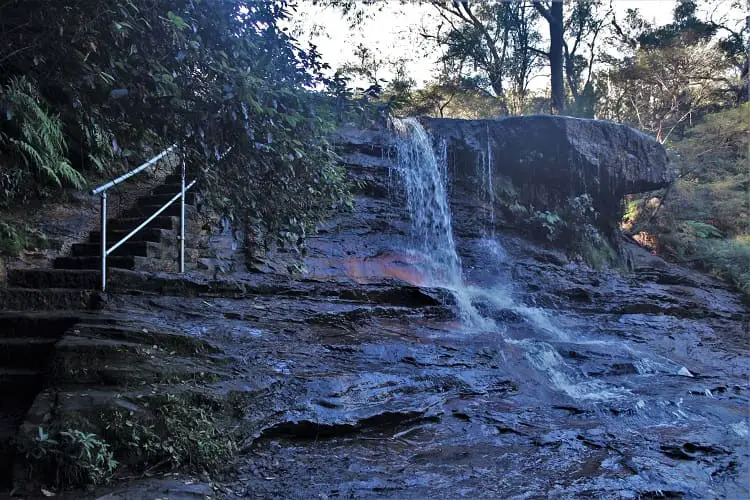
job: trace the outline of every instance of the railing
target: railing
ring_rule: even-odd
[[[178,238],[180,243],[179,256],[179,272],[184,274],[185,266],[185,193],[194,186],[197,181],[195,180],[186,185],[186,166],[183,154],[181,162],[181,183],[180,192],[168,201],[148,218],[111,247],[107,249],[107,190],[121,183],[142,171],[157,164],[160,160],[176,149],[177,145],[173,145],[167,149],[136,168],[117,178],[92,190],[91,195],[100,195],[101,203],[101,290],[106,292],[107,284],[107,257],[146,226],[176,201],[180,199],[180,230]]]

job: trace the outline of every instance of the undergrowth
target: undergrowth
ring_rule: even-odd
[[[11,77],[6,85],[0,86],[0,207],[6,206],[15,201],[24,201],[31,195],[42,195],[47,187],[59,188],[65,186],[82,189],[85,184],[84,176],[73,167],[67,157],[67,146],[62,123],[58,116],[49,112],[43,104],[36,87],[24,77]]]
[[[18,447],[20,454],[25,457],[29,475],[35,477],[51,479],[57,488],[65,488],[74,486],[99,485],[109,481],[119,463],[115,459],[110,445],[95,434],[73,429],[49,432],[39,426],[37,434],[19,442]]]
[[[225,467],[233,458],[237,449],[236,436],[221,419],[217,417],[220,413],[208,403],[169,395],[159,402],[152,403],[155,408],[151,413],[127,411],[122,409],[114,409],[101,418],[107,424],[105,433],[122,462],[139,471],[149,470],[186,468],[193,471],[218,471]]]
[[[17,256],[22,250],[32,248],[48,248],[50,243],[46,236],[42,233],[27,226],[11,223],[4,221],[0,221],[0,257],[5,256]]]
[[[137,412],[114,406],[91,420],[78,414],[58,417],[60,421],[17,440],[18,454],[25,459],[27,479],[34,483],[62,489],[103,484],[109,481],[116,472],[125,471],[143,474],[167,470],[184,470],[196,473],[221,471],[232,462],[237,453],[239,436],[229,425],[220,403],[195,396],[185,397],[169,395],[140,402]]]
[[[630,197],[626,202],[623,226],[639,243],[656,253],[674,261],[690,264],[729,281],[750,298],[750,173],[748,146],[750,103],[742,106],[707,115],[703,122],[689,130],[684,139],[674,144],[672,154],[681,171],[681,177],[667,190]]]

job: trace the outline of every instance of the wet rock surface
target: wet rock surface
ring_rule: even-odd
[[[625,194],[654,190],[666,186],[674,177],[674,172],[670,169],[665,148],[650,137],[628,126],[606,121],[547,115],[511,117],[497,120],[471,120],[426,118],[422,120],[436,139],[446,141],[449,169],[455,182],[471,186],[476,183],[475,165],[488,162],[496,177],[508,179],[515,187],[521,204],[535,206],[539,211],[556,210],[565,205],[567,199],[586,193],[592,196],[595,207],[607,224],[619,220],[620,202]]]
[[[305,296],[306,284],[292,284],[283,294],[227,298],[121,297],[109,305],[114,312],[156,323],[157,328],[181,331],[220,350],[225,369],[221,379],[199,385],[232,400],[245,436],[235,471],[212,485],[222,497],[409,496],[521,497],[525,495],[642,497],[668,495],[691,498],[742,497],[748,494],[748,393],[747,309],[719,283],[696,275],[692,284],[658,284],[652,272],[622,277],[567,267],[512,253],[516,248],[512,241],[502,262],[487,260],[480,240],[475,251],[466,253],[467,274],[478,271],[477,286],[491,264],[498,267],[498,276],[519,276],[512,282],[482,283],[488,314],[498,327],[470,328],[457,323],[453,306],[418,303],[387,304],[367,297]],[[672,310],[634,312],[638,305],[672,303]],[[662,275],[684,272],[665,265]]]
[[[86,371],[86,384],[62,377],[38,397],[26,422],[30,429],[55,412],[96,412],[112,404],[135,409],[148,394],[199,393],[223,403],[243,439],[227,475],[168,478],[125,484],[100,493],[108,498],[198,497],[210,494],[218,498],[444,497],[489,498],[526,497],[691,498],[742,498],[750,496],[750,382],[750,312],[739,295],[718,280],[668,264],[632,246],[633,272],[596,271],[510,233],[495,233],[480,208],[454,216],[456,241],[465,284],[460,290],[435,287],[424,273],[423,256],[410,250],[409,217],[385,148],[362,139],[346,149],[353,177],[365,179],[353,211],[334,216],[310,241],[306,275],[295,278],[270,273],[240,274],[217,279],[194,273],[183,279],[156,273],[123,272],[98,321],[89,317],[60,340],[54,363],[62,370],[84,366],[96,351],[102,359]],[[460,321],[459,302],[469,300],[477,314],[469,321]]]

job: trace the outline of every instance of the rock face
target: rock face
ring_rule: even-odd
[[[422,119],[423,124],[439,142],[446,141],[448,166],[456,185],[478,189],[491,183],[494,191],[492,199],[501,204],[510,193],[521,205],[532,206],[539,211],[558,211],[572,198],[585,194],[591,195],[594,209],[600,214],[598,226],[607,230],[619,217],[620,203],[624,195],[665,187],[673,178],[664,147],[648,136],[629,127],[611,122],[546,115],[507,118],[499,120]]]
[[[747,343],[750,315],[740,296],[715,279],[669,264],[634,247],[632,273],[592,269],[516,234],[493,229],[482,191],[468,197],[455,172],[450,172],[453,235],[462,266],[461,290],[425,284],[413,245],[412,223],[387,134],[353,132],[351,141],[341,145],[343,162],[357,189],[353,210],[336,214],[309,240],[305,276],[236,272],[231,277],[124,271],[112,273],[111,295],[100,311],[76,314],[54,345],[43,388],[26,415],[20,436],[35,440],[39,427],[91,431],[112,444],[117,459],[136,470],[154,472],[174,464],[152,455],[149,465],[133,453],[133,443],[114,431],[117,413],[135,416],[119,426],[128,438],[134,418],[148,431],[165,413],[165,402],[173,412],[187,407],[198,426],[179,426],[156,441],[193,443],[198,435],[232,437],[231,461],[221,452],[204,458],[230,465],[232,474],[210,477],[190,455],[193,477],[153,479],[117,487],[104,498],[212,496],[216,498],[265,497],[513,498],[518,497],[749,498],[750,452],[750,361]],[[74,286],[71,273],[57,269],[10,273],[11,285],[29,288],[45,283],[53,288]],[[20,337],[39,323],[0,315],[0,336]],[[469,301],[482,322],[464,322],[458,311]],[[201,449],[213,450],[225,440],[209,439]],[[16,486],[26,479],[15,467]],[[283,264],[283,253],[268,259]],[[183,411],[178,422],[190,422]]]

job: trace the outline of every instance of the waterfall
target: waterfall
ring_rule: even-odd
[[[490,234],[494,236],[495,230],[495,194],[493,180],[493,161],[490,137],[489,128],[489,124],[486,127],[487,140],[486,163],[486,175],[488,199],[490,207]]]
[[[463,325],[470,329],[497,332],[508,345],[512,345],[523,352],[529,365],[546,379],[551,387],[576,399],[596,401],[618,399],[630,395],[628,390],[593,379],[567,363],[552,343],[574,341],[563,328],[545,314],[543,310],[515,302],[506,286],[483,287],[464,283],[461,264],[452,231],[452,216],[448,199],[447,152],[445,140],[440,141],[434,151],[431,137],[415,118],[393,120],[396,137],[396,170],[402,180],[407,199],[407,206],[411,219],[411,250],[417,255],[426,285],[442,287],[450,291],[455,299]],[[486,188],[485,196],[491,207],[489,216],[492,226],[489,250],[501,260],[506,257],[494,237],[494,198],[491,143],[488,133],[486,151],[480,151],[477,166]],[[497,324],[485,311],[508,310],[519,314],[536,330],[530,337],[528,331],[510,332],[501,324]]]
[[[452,230],[452,220],[447,191],[447,147],[445,141],[441,143],[436,156],[430,137],[422,125],[414,118],[394,119],[394,126],[396,133],[397,169],[403,179],[411,221],[411,242],[414,250],[421,255],[428,285],[444,287],[451,291],[459,308],[461,321],[470,326],[486,329],[496,329],[497,325],[491,320],[482,316],[472,303],[472,296],[464,284],[461,268],[461,262],[457,252]]]
[[[394,127],[397,133],[397,168],[403,179],[412,226],[412,244],[415,250],[423,255],[426,275],[435,285],[454,287],[460,286],[462,282],[460,259],[457,254],[452,232],[452,222],[446,187],[447,165],[441,165],[433,150],[432,141],[422,125],[414,118],[394,119]],[[445,163],[445,156],[440,159]]]

